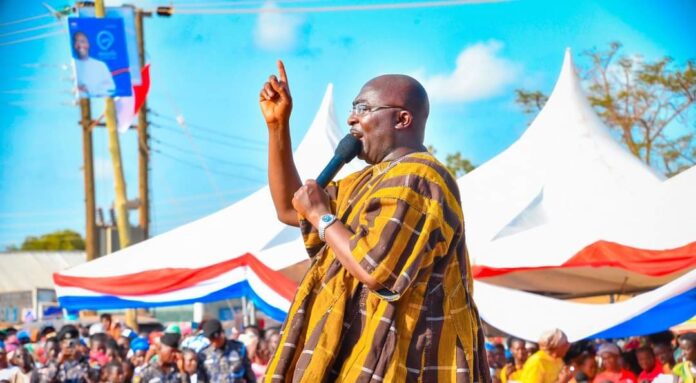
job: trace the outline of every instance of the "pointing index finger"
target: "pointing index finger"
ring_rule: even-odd
[[[283,61],[282,60],[278,60],[278,62],[277,62],[280,80],[286,84],[289,84],[288,81],[286,72]]]

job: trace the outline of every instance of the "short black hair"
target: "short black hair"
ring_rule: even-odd
[[[651,344],[671,344],[674,339],[674,334],[670,331],[668,330],[660,332],[651,334],[647,336],[648,340]]]
[[[92,342],[97,341],[102,343],[106,346],[107,340],[110,338],[104,333],[95,333],[90,336],[90,347],[92,346]]]
[[[520,338],[515,337],[512,337],[508,338],[506,343],[508,349],[511,349],[513,343],[517,342],[521,342],[523,347],[525,347],[526,343],[526,341]]]
[[[696,333],[690,332],[686,333],[685,333],[679,336],[679,341],[683,341],[682,340],[690,342],[691,344],[696,346]]]
[[[653,348],[649,346],[641,346],[635,350],[635,353],[636,355],[641,352],[646,352],[652,355],[653,356],[655,356]]]
[[[108,313],[104,313],[100,315],[100,321],[105,320],[103,319],[108,319],[110,322],[112,319],[112,318],[111,314]],[[80,33],[82,32],[78,32],[75,34]]]
[[[76,40],[78,35],[82,35],[85,39],[89,40],[84,32],[80,31],[77,31],[73,34],[72,39],[73,44],[74,44]]]

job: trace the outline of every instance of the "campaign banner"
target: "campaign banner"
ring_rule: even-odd
[[[70,17],[68,21],[69,31],[78,92],[81,98],[94,98],[132,95],[132,85],[125,39],[123,20],[114,18],[90,18],[82,17],[78,18]]]
[[[141,85],[142,81],[141,72],[141,68],[138,55],[137,36],[135,26],[135,10],[133,6],[123,6],[119,7],[105,7],[105,18],[119,18],[123,20],[129,63],[132,85],[135,86]],[[79,17],[95,17],[95,7],[84,5],[77,8]]]

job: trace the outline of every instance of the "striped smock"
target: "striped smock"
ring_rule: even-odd
[[[472,297],[472,280],[465,243],[463,217],[457,185],[450,173],[430,153],[411,153],[394,161],[378,163],[327,186],[332,211],[351,232],[350,247],[355,258],[384,288],[374,291],[368,289],[342,267],[332,249],[319,240],[317,232],[306,220],[300,220],[306,247],[313,262],[299,287],[283,327],[280,343],[265,375],[266,382],[490,382],[483,344],[484,340],[480,321]]]

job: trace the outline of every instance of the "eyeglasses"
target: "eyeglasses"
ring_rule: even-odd
[[[398,106],[391,106],[387,105],[383,106],[371,106],[367,104],[363,103],[359,103],[352,106],[350,113],[360,116],[380,110],[385,109],[390,109],[394,108],[403,109],[402,107]]]

